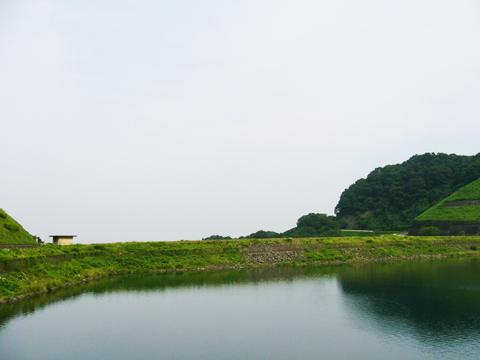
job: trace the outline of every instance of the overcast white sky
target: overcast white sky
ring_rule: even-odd
[[[77,234],[79,243],[161,240],[198,239],[214,234],[240,236],[262,229],[281,232],[294,227],[298,217],[312,212],[332,214],[342,191],[377,167],[403,162],[415,154],[438,152],[472,155],[480,152],[480,4],[477,0],[385,1],[254,0],[231,1],[209,0],[101,0],[0,0],[0,186],[2,194],[0,206],[31,232],[48,241],[51,234]]]

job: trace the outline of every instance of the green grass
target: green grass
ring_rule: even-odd
[[[18,296],[52,290],[65,284],[70,284],[80,282],[92,278],[136,272],[147,272],[170,271],[182,269],[190,269],[228,267],[234,267],[245,262],[245,256],[240,252],[245,246],[244,242],[210,241],[185,241],[167,243],[159,242],[102,244],[90,245],[56,246],[49,244],[37,248],[23,249],[0,249],[0,302],[13,299]],[[15,271],[10,271],[4,266],[2,272],[2,264],[10,264],[12,261],[22,267]]]
[[[480,205],[465,206],[459,207],[445,207],[443,201],[428,210],[419,216],[414,220],[419,221],[435,221],[439,222],[458,221],[480,221]]]
[[[463,187],[445,199],[445,201],[449,201],[449,202],[453,201],[472,200],[480,200],[480,179],[477,179],[477,180]]]
[[[14,299],[20,296],[47,291],[69,284],[73,284],[95,278],[119,274],[147,272],[180,271],[210,269],[241,268],[266,265],[279,266],[380,261],[414,258],[429,258],[433,256],[457,256],[480,255],[480,237],[433,237],[364,236],[358,237],[244,240],[156,242],[58,246],[47,244],[37,248],[21,249],[0,249],[0,303]],[[261,264],[252,260],[252,256],[261,255],[271,253],[279,255],[275,260]],[[294,254],[293,258],[284,258],[282,254]]]
[[[36,242],[33,236],[28,233],[22,226],[7,214],[4,210],[0,209],[0,244],[35,244]]]
[[[480,205],[461,206],[451,207],[446,207],[445,204],[449,202],[471,200],[480,200],[480,179],[479,179],[463,187],[454,193],[415,218],[415,221],[435,221],[439,222],[460,221],[480,221]]]
[[[381,231],[349,230],[341,229],[341,236],[344,237],[372,237],[383,236],[405,234],[406,236],[406,232],[401,230],[393,231]]]

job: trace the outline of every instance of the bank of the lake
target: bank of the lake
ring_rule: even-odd
[[[396,261],[410,259],[428,259],[439,257],[474,256],[480,254],[480,237],[408,237],[386,236],[384,237],[363,237],[245,240],[211,241],[143,242],[63,246],[44,245],[38,248],[24,249],[0,249],[0,304],[22,299],[26,296],[37,294],[101,277],[130,273],[225,269],[231,269],[268,266],[292,266],[370,262]]]

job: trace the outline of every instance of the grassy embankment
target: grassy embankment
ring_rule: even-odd
[[[476,203],[480,200],[480,179],[479,179],[471,183],[460,189],[420,215],[414,220],[419,221],[434,221],[438,222],[461,221],[465,222],[472,221],[480,221],[480,205]],[[451,203],[460,202],[457,206],[447,206]],[[461,202],[467,202],[464,206]],[[468,204],[469,200],[473,204]]]
[[[212,269],[241,268],[259,266],[292,266],[312,264],[343,263],[398,260],[416,258],[428,258],[442,256],[467,256],[480,254],[480,237],[406,237],[386,236],[384,237],[361,237],[251,240],[155,242],[61,246],[46,245],[30,249],[0,249],[0,303],[15,300],[27,295],[49,291],[67,285],[82,282],[99,277],[136,272],[152,272]]]
[[[0,244],[36,244],[35,238],[31,235],[17,222],[12,218],[4,211],[0,208]]]

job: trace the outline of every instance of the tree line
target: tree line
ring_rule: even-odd
[[[335,216],[312,213],[305,215],[298,219],[296,227],[281,233],[270,231],[261,230],[240,238],[318,237],[325,236],[340,236],[340,229],[345,228],[363,230],[407,230],[412,225],[414,218],[462,187],[480,178],[480,153],[472,156],[438,153],[426,153],[422,155],[415,155],[403,163],[376,168],[365,178],[359,179],[342,193],[335,209]],[[203,240],[215,240],[232,239],[228,236],[213,235]]]
[[[311,213],[299,218],[295,227],[282,233],[271,231],[260,230],[249,235],[240,237],[246,239],[263,239],[289,237],[295,238],[306,237],[341,236],[340,229],[342,225],[342,220],[335,216],[329,216],[325,214]],[[228,236],[212,235],[202,240],[225,240],[232,238]]]
[[[413,219],[434,205],[460,188],[480,178],[480,153],[474,156],[461,156],[453,154],[436,153],[427,153],[422,155],[415,155],[403,163],[376,168],[365,178],[360,179],[343,192],[335,209],[336,217],[349,221],[349,227],[359,229],[370,229],[393,230],[407,229],[411,226]]]

